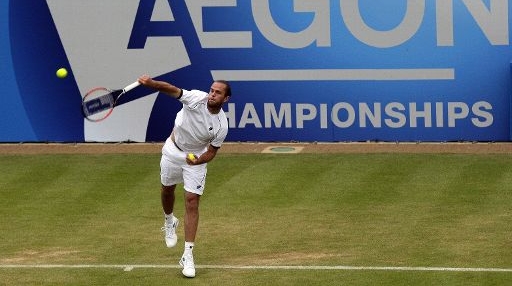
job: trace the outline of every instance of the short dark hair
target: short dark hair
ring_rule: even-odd
[[[215,80],[215,82],[221,83],[225,85],[226,86],[225,91],[225,96],[229,96],[230,97],[232,93],[231,92],[231,87],[229,82],[225,80]]]

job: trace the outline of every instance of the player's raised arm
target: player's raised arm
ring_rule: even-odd
[[[178,98],[182,95],[182,90],[179,88],[167,82],[162,81],[154,80],[150,77],[147,75],[142,75],[142,76],[138,78],[139,83],[147,87],[157,90],[174,98]]]

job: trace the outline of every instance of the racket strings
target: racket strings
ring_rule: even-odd
[[[90,91],[83,99],[83,112],[86,118],[92,121],[98,121],[103,119],[109,115],[113,108],[115,104],[115,99],[111,91],[101,88]]]

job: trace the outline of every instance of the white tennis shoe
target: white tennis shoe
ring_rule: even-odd
[[[178,238],[176,232],[176,228],[177,228],[179,224],[179,220],[175,217],[173,215],[172,222],[172,223],[165,222],[164,227],[161,228],[164,233],[165,231],[165,241],[168,248],[174,247],[177,243]]]
[[[194,278],[195,276],[195,266],[193,257],[192,253],[188,254],[184,254],[180,260],[179,264],[183,267],[182,274],[187,277],[190,278]]]

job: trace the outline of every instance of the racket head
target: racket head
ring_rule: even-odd
[[[117,100],[121,94],[123,90],[112,90],[102,87],[99,87],[92,89],[86,93],[82,100],[82,113],[85,119],[92,122],[98,122],[103,120],[107,118],[112,112]]]

